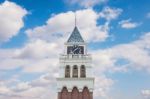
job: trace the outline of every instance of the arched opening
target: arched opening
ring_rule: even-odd
[[[66,87],[63,87],[62,91],[61,92],[61,99],[68,99],[68,91]]]
[[[86,70],[84,65],[81,65],[80,70],[80,77],[83,77],[81,78],[86,77]]]
[[[78,69],[77,65],[74,65],[73,68],[73,77],[76,77],[77,79],[78,75]]]
[[[71,99],[79,99],[79,92],[77,88],[75,87],[74,87],[71,93]]]
[[[87,87],[84,87],[84,88],[82,92],[82,96],[83,98],[81,99],[90,99],[90,93]]]
[[[70,77],[70,66],[68,64],[65,69],[65,77],[68,78]]]

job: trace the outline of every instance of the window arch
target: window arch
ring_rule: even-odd
[[[74,65],[73,68],[73,77],[78,77],[78,69],[77,65]]]
[[[81,65],[80,70],[80,77],[86,77],[86,70],[84,65]]]
[[[82,92],[83,98],[84,99],[92,99],[90,97],[90,93],[88,88],[86,87],[85,86]]]
[[[70,77],[70,66],[68,64],[65,69],[65,75],[66,79],[68,77]]]
[[[67,99],[68,97],[68,91],[66,87],[63,87],[62,91],[61,92],[61,99]]]
[[[71,99],[79,99],[79,91],[77,87],[74,87],[71,93]]]

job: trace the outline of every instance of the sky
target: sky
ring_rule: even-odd
[[[72,31],[75,25],[75,14],[76,12],[77,26],[83,38],[88,44],[88,52],[92,54],[93,64],[93,69],[95,80],[94,99],[150,99],[150,26],[150,1],[148,0],[76,0],[0,0],[0,99],[57,99],[56,78],[59,74],[59,55],[64,51],[64,42],[66,42]]]

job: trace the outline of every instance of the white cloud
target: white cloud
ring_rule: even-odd
[[[150,99],[150,90],[142,90],[141,93],[145,99]]]
[[[34,87],[38,86],[42,86],[40,87],[45,86],[45,87],[50,85],[48,84],[51,84],[51,86],[55,85],[56,84],[56,80],[54,75],[52,74],[56,72],[54,71],[52,72],[48,72],[47,74],[41,75],[38,79],[34,80],[29,84],[32,86],[36,86]]]
[[[18,91],[23,91],[27,90],[31,88],[31,85],[29,85],[29,82],[20,82],[22,83],[18,83],[16,86],[16,87],[13,88],[13,90]]]
[[[123,71],[125,72],[130,69],[139,70],[147,70],[145,71],[150,72],[150,66],[149,68],[150,60],[149,62],[150,58],[150,33],[145,33],[145,35],[141,36],[140,39],[137,40],[127,44],[122,44],[114,46],[114,47],[103,50],[99,50],[95,51],[95,49],[92,53],[94,54],[93,57],[94,62],[96,69],[96,71],[106,72],[111,71],[109,72]],[[97,64],[99,64],[99,67],[97,67],[96,68]],[[100,56],[102,57],[99,57]]]
[[[99,13],[100,17],[104,18],[109,21],[113,20],[114,19],[118,18],[118,17],[122,12],[123,10],[119,8],[114,8],[106,7],[102,10],[103,11]]]
[[[57,95],[56,82],[55,78],[51,75],[55,72],[50,72],[45,74],[44,74],[40,76],[40,77],[29,82],[25,82],[21,81],[17,82],[17,84],[16,85],[12,85],[12,83],[9,83],[9,84],[5,82],[6,83],[1,84],[0,89],[0,98],[7,99],[5,98],[14,99],[32,99],[56,99]],[[101,75],[102,76],[98,75],[100,76],[96,77],[95,84],[94,96],[95,98],[102,97],[107,97],[107,94],[109,91],[114,82],[112,79],[106,77]],[[52,96],[54,97],[49,97]],[[99,83],[100,82],[102,83]]]
[[[28,36],[32,39],[41,39],[46,40],[50,42],[65,42],[67,39],[71,31],[73,30],[74,26],[74,12],[70,11],[69,12],[63,13],[58,14],[51,17],[50,17],[46,23],[46,25],[36,27],[32,29],[27,30],[26,32]],[[76,11],[77,19],[77,25],[81,33],[85,39],[85,40],[89,42],[92,41],[97,41],[95,42],[103,41],[109,36],[108,31],[109,33],[109,23],[107,22],[103,25],[97,25],[97,21],[99,18],[99,12],[96,12],[92,9],[83,9],[85,10],[80,10]],[[83,21],[78,21],[81,20]],[[65,41],[64,39],[65,37]]]
[[[27,60],[19,59],[7,58],[3,58],[5,59],[0,59],[0,63],[1,61],[0,66],[1,64],[0,70],[10,70],[23,66],[27,64],[29,62]],[[12,51],[13,51],[13,50],[12,49]]]
[[[93,7],[96,5],[99,5],[103,3],[105,3],[109,0],[64,0],[67,4],[71,5],[75,5],[86,8]]]
[[[45,74],[41,76],[37,79],[34,80],[30,82],[19,82],[15,85],[5,83],[1,83],[0,88],[0,98],[5,99],[7,98],[12,99],[28,99],[26,98],[31,99],[56,99],[57,96],[56,93],[55,85],[56,87],[56,82],[53,77],[52,79],[52,74],[46,73],[48,74]],[[53,96],[53,97],[50,96],[54,95]]]
[[[10,89],[8,87],[4,86],[0,86],[0,94],[3,94],[4,95],[8,93],[11,93]]]
[[[51,42],[51,43],[41,40],[37,39],[38,40],[32,41],[27,43],[26,46],[25,46],[21,49],[16,50],[17,52],[15,53],[19,55],[15,57],[17,57],[18,58],[20,57],[23,58],[29,59],[36,58],[34,59],[38,58],[36,59],[41,58],[39,59],[44,58],[50,58],[48,57],[55,58],[57,56],[58,56],[59,51],[62,51],[58,48],[62,47],[62,45],[60,46],[56,43],[55,42]]]
[[[47,68],[55,68],[57,66],[58,62],[58,57],[61,52],[62,52],[61,49],[63,47],[58,46],[58,44],[54,43],[49,43],[45,41],[39,40],[35,40],[37,41],[31,41],[26,44],[23,48],[15,49],[8,49],[10,50],[1,49],[0,52],[1,56],[0,57],[0,66],[1,64],[0,70],[7,70],[14,69],[19,67],[23,68],[23,71],[26,72],[45,72],[50,70]]]
[[[147,18],[150,18],[150,12],[148,13],[147,14]]]
[[[19,31],[24,25],[23,18],[27,13],[27,11],[25,9],[18,5],[12,2],[6,0],[4,3],[0,4],[0,24],[1,22],[0,27],[0,42],[4,42],[7,41],[17,34]]]
[[[118,66],[114,64],[116,63],[118,59],[115,58],[115,54],[111,51],[115,49],[112,48],[112,49],[98,50],[94,50],[91,52],[93,57],[94,72],[96,72],[98,76],[99,75],[100,75],[104,73],[105,72],[121,72],[119,71],[125,72],[126,70],[126,66]],[[96,65],[99,64],[99,66]]]
[[[129,29],[135,28],[139,26],[140,24],[141,23],[132,22],[131,19],[126,19],[128,20],[123,20],[119,22],[119,26],[120,24],[122,28]]]
[[[109,36],[109,28],[110,30],[109,24],[111,20],[118,18],[119,15],[121,14],[122,10],[118,8],[114,8],[106,7],[100,12],[97,12],[92,9],[85,9],[76,11],[77,21],[77,25],[81,34],[87,42],[98,42],[106,40]],[[28,29],[26,32],[29,38],[32,39],[39,39],[46,40],[50,42],[65,42],[72,31],[74,27],[74,21],[75,13],[71,11],[69,11],[65,13],[60,13],[52,16],[48,19],[45,25],[39,26],[36,27],[32,29]],[[101,18],[105,18],[107,19],[105,23],[102,25],[97,25],[97,20]],[[78,21],[81,20],[83,21]],[[60,45],[62,45],[61,43]]]
[[[108,78],[103,75],[98,75],[100,76],[95,77],[95,85],[94,94],[94,98],[99,99],[101,97],[102,97],[105,98],[103,97],[108,98],[109,97],[108,94],[111,88],[114,83],[114,81],[112,79]]]
[[[31,62],[30,62],[25,66],[24,67],[23,71],[26,72],[30,73],[34,73],[35,72],[36,73],[41,72],[39,73],[47,72],[52,70],[57,67],[55,66],[58,66],[58,62],[60,62],[55,58],[51,59],[53,58],[49,58],[45,59],[35,60],[31,60]],[[51,67],[51,70],[50,69]]]

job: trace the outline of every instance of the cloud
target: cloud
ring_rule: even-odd
[[[5,98],[14,99],[28,99],[26,98],[31,99],[56,99],[57,96],[56,93],[57,92],[55,88],[56,84],[56,81],[54,77],[53,78],[51,73],[47,73],[42,75],[38,78],[33,80],[34,81],[28,82],[24,82],[22,81],[18,82],[14,85],[10,84],[14,82],[9,83],[9,84],[5,82],[1,82],[0,87],[0,98],[5,99]],[[54,97],[51,97],[52,96]]]
[[[43,40],[37,39],[38,40],[28,42],[22,49],[15,50],[17,51],[16,53],[16,57],[18,58],[33,59],[39,59],[52,57],[50,58],[54,58],[58,55],[56,55],[60,50],[59,48],[63,46],[59,46],[57,43],[53,42],[50,43]]]
[[[12,2],[6,0],[6,1],[1,4],[0,5],[0,23],[3,23],[1,24],[0,25],[0,43],[3,42],[5,42],[9,40],[14,36],[18,34],[19,31],[24,25],[23,19],[27,13],[27,10],[16,4]]]
[[[119,26],[120,24],[122,28],[129,29],[135,28],[139,26],[140,24],[141,23],[131,22],[131,19],[127,19],[129,20],[123,20],[119,22]]]
[[[145,99],[149,99],[150,97],[150,90],[142,90],[141,93]]]
[[[23,48],[15,49],[0,49],[0,63],[1,65],[0,70],[11,70],[19,67],[23,68],[23,71],[26,72],[45,72],[49,70],[48,68],[56,67],[58,59],[58,55],[60,54],[61,47],[57,44],[53,42],[54,43],[49,43],[45,41],[39,40],[35,40],[37,41],[31,41],[26,44]]]
[[[94,98],[98,99],[98,98],[102,97],[101,98],[103,97],[104,99],[104,97],[107,98],[109,97],[108,94],[110,90],[114,83],[114,82],[115,81],[110,78],[108,78],[104,75],[98,75],[100,76],[96,76],[95,79],[95,85],[94,89],[95,87],[94,92]]]
[[[150,18],[150,12],[148,13],[147,13],[146,17],[149,18]]]
[[[25,98],[32,99],[56,99],[57,96],[56,81],[55,77],[51,75],[55,72],[50,72],[42,75],[40,77],[29,82],[28,81],[26,82],[20,81],[15,84],[16,85],[12,85],[13,82],[5,83],[7,82],[1,82],[0,89],[0,98],[6,99],[4,98],[15,99],[27,99]],[[107,97],[107,94],[110,88],[113,84],[114,83],[112,79],[106,77],[101,75],[102,76],[96,77],[96,78],[95,84],[96,83],[94,92],[94,96],[95,98],[102,97]],[[102,83],[97,83],[100,82]],[[54,97],[51,97],[52,96]]]
[[[124,44],[115,45],[114,47],[102,50],[94,50],[92,51],[93,55],[93,58],[95,66],[98,64],[101,66],[97,67],[96,66],[96,71],[107,72],[117,72],[121,71],[126,72],[126,71],[134,69],[135,70],[144,70],[148,72],[150,72],[150,66],[149,68],[150,61],[149,63],[150,57],[150,40],[149,42],[150,36],[150,32],[146,33],[137,40],[130,43]],[[99,57],[100,56],[102,57]]]
[[[10,89],[8,87],[4,86],[1,85],[0,88],[0,94],[3,94],[4,95],[8,93],[11,93]]]
[[[71,31],[73,30],[74,26],[74,12],[70,11],[67,11],[69,12],[57,14],[49,18],[45,25],[39,26],[32,29],[28,29],[26,32],[29,38],[34,39],[41,39],[46,40],[50,42],[65,42],[67,39]],[[83,36],[85,40],[89,42],[93,41],[98,42],[103,41],[109,36],[108,31],[109,33],[109,23],[107,22],[103,25],[97,25],[97,21],[99,18],[99,12],[96,12],[92,9],[82,9],[84,10],[80,10],[76,11],[77,19],[77,26],[79,29],[79,30]],[[81,21],[79,23],[79,20],[83,20]],[[88,18],[87,16],[88,14]],[[65,41],[64,39],[65,37]]]
[[[109,0],[64,0],[64,2],[65,2],[69,5],[77,5],[77,6],[86,8],[93,7],[97,5],[99,5],[103,3],[105,3]]]
[[[104,18],[109,21],[110,21],[114,19],[118,18],[118,17],[122,12],[123,10],[119,8],[116,8],[104,7],[102,11],[102,12],[99,13],[100,17]]]
[[[100,50],[95,50],[91,51],[93,58],[94,72],[97,72],[97,75],[100,75],[106,72],[126,72],[126,66],[122,65],[120,66],[116,65],[117,60],[119,60],[119,57],[118,59],[115,57],[117,53],[115,53],[114,55],[113,50],[116,50],[113,48],[108,49],[102,50],[98,49]],[[99,64],[99,66],[96,65]]]

